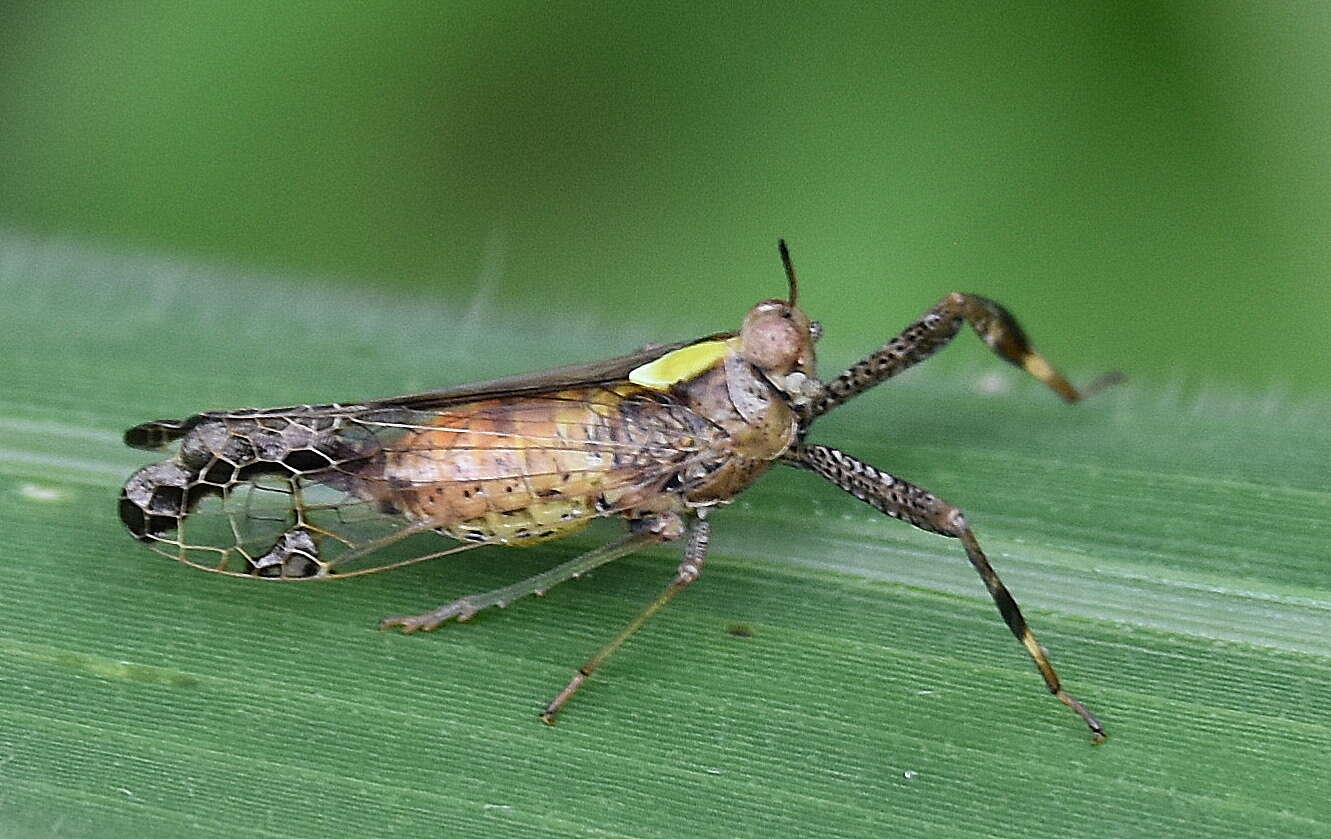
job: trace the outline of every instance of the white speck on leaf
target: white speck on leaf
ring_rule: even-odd
[[[1009,378],[1001,372],[989,372],[977,380],[974,387],[978,393],[986,395],[994,395],[1006,393],[1012,388]]]
[[[59,490],[55,488],[31,483],[25,483],[19,489],[20,494],[27,499],[35,501],[47,502],[58,501],[63,497],[63,493]]]

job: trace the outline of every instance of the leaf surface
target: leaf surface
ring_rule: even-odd
[[[692,337],[617,332],[612,322],[320,289],[6,235],[0,253],[0,388],[0,833],[9,836],[203,836],[455,835],[657,837],[702,836],[1315,836],[1331,831],[1331,645],[1329,401],[1265,399],[1220,391],[1171,392],[1130,384],[1073,410],[987,356],[939,378],[923,367],[821,421],[814,435],[961,504],[1072,692],[1102,716],[1112,739],[1094,749],[1077,719],[1047,695],[954,542],[908,529],[804,473],[778,469],[715,519],[713,555],[705,576],[617,654],[549,729],[535,715],[583,658],[628,620],[670,578],[676,551],[664,547],[464,625],[413,638],[374,629],[380,615],[424,609],[546,569],[609,537],[609,529],[526,550],[492,550],[345,583],[267,584],[212,577],[165,561],[133,543],[114,516],[119,482],[148,458],[120,445],[120,430],[145,419],[206,409],[378,396],[620,353],[643,341]]]

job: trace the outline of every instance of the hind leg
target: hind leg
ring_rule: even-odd
[[[668,514],[634,522],[632,531],[614,542],[583,554],[552,569],[508,586],[486,592],[465,596],[430,611],[412,616],[389,616],[380,621],[380,628],[401,627],[404,632],[431,631],[449,620],[466,621],[484,608],[505,607],[515,600],[532,595],[543,595],[549,588],[579,576],[605,564],[633,553],[647,546],[676,538],[680,535],[681,525],[677,515]]]
[[[646,607],[615,636],[585,662],[575,673],[563,690],[545,707],[540,716],[543,722],[553,725],[560,710],[594,672],[653,615],[669,602],[677,594],[699,577],[704,563],[710,536],[710,524],[704,518],[695,518],[689,522],[688,539],[684,556],[674,577],[661,594]]]

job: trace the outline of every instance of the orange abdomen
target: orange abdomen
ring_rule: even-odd
[[[609,387],[578,388],[539,396],[493,399],[444,408],[424,425],[415,425],[384,449],[383,473],[385,498],[417,523],[427,523],[460,540],[522,545],[557,538],[608,512],[627,510],[644,499],[655,478],[669,477],[672,463],[695,442],[679,407],[664,396],[627,383]]]

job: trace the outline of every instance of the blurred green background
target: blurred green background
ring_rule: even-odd
[[[1331,824],[1331,593],[1328,563],[1331,400],[1331,4],[1260,2],[703,4],[139,2],[0,4],[0,835],[104,837],[569,836],[629,837],[922,836],[1325,837]],[[780,469],[718,515],[708,576],[634,638],[550,730],[534,714],[577,664],[660,589],[678,554],[662,547],[460,629],[408,638],[375,630],[375,619],[516,581],[604,541],[611,527],[522,551],[487,551],[331,586],[267,586],[202,574],[151,555],[127,537],[112,503],[124,478],[155,456],[123,447],[119,432],[137,421],[207,409],[384,395],[610,355],[642,344],[731,328],[755,299],[784,293],[775,238],[791,241],[807,310],[826,324],[825,374],[874,348],[951,289],[978,291],[1007,303],[1051,359],[1081,381],[1112,366],[1131,382],[1072,411],[967,336],[920,370],[822,421],[815,434],[963,505],[1071,689],[1105,718],[1112,740],[1093,750],[1075,718],[1045,694],[954,542],[899,525],[807,476]]]
[[[829,326],[830,367],[876,344],[950,289],[974,290],[1007,302],[1051,356],[1082,374],[1116,365],[1139,379],[1307,393],[1331,383],[1331,236],[1331,5],[1321,2],[912,3],[890,4],[675,3],[632,8],[593,3],[134,2],[7,3],[0,25],[0,225],[303,277],[310,283],[382,284],[465,306],[476,298],[597,329],[606,354],[626,347],[619,323],[666,341],[731,326],[748,303],[783,289],[773,241],[787,236],[805,280],[806,307]],[[515,358],[495,363],[506,371],[530,364]]]

